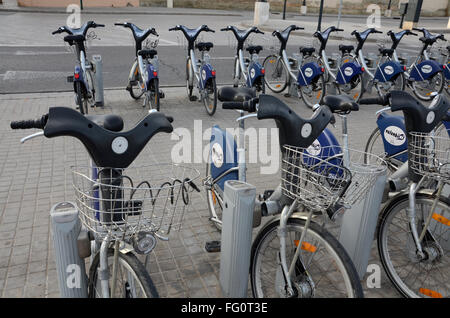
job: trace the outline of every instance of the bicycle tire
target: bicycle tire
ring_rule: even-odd
[[[341,94],[345,94],[351,97],[355,102],[359,102],[360,99],[364,92],[364,79],[362,74],[359,74],[353,78],[351,83],[343,84],[339,84],[339,90]],[[350,85],[351,89],[345,89],[345,85]],[[354,82],[358,82],[358,84],[354,86]],[[360,86],[357,88],[355,87]]]
[[[364,297],[362,286],[356,270],[350,258],[342,245],[327,231],[322,227],[311,221],[304,242],[309,239],[309,235],[321,241],[326,249],[330,252],[330,256],[334,257],[343,277],[343,281],[346,290],[339,297],[346,294],[349,297],[359,298]],[[279,219],[273,219],[259,232],[253,243],[251,253],[251,257],[250,276],[252,292],[254,297],[275,297],[273,294],[265,295],[262,289],[261,280],[261,276],[258,269],[262,267],[261,262],[264,254],[269,255],[268,249],[262,252],[260,250],[265,247],[270,248],[274,251],[279,251],[279,242],[274,244],[274,247],[269,247],[268,245],[272,239],[278,239],[277,233],[279,224]],[[279,284],[284,278],[281,273],[281,268],[276,259],[269,259],[266,263],[278,266],[274,277],[269,277],[268,289],[276,289],[274,294],[280,296],[283,283]],[[290,217],[287,223],[287,231],[293,228],[297,228],[303,230],[305,225],[305,220],[300,218]],[[308,286],[312,289],[311,285],[316,289],[307,296],[319,296],[330,297],[330,287],[326,286],[318,292],[317,287],[314,283]],[[305,272],[311,275],[315,275],[313,270],[307,268]],[[322,278],[320,281],[316,280],[315,283],[326,284],[326,279]],[[296,248],[296,246],[290,250],[292,255]],[[313,250],[312,254],[317,255],[318,250]],[[302,278],[300,273],[296,278],[298,280]],[[332,274],[334,282],[336,282],[336,276]],[[293,285],[302,283],[293,281]],[[278,257],[279,252],[272,256]],[[308,264],[312,264],[312,260]],[[277,286],[280,290],[276,290]],[[300,289],[304,291],[308,289]]]
[[[317,104],[321,104],[325,95],[326,95],[326,83],[323,74],[320,74],[318,78],[320,79],[316,80],[321,82],[320,87],[321,88],[316,95],[316,96],[315,100],[310,100],[304,96],[306,95],[303,91],[303,86],[298,86],[298,94],[299,98],[301,98],[306,105],[308,107],[312,109],[313,106]],[[315,84],[316,83],[311,83],[308,87]],[[314,94],[314,86],[312,89],[312,93]]]
[[[216,111],[217,105],[217,91],[216,80],[215,78],[211,78],[206,85],[205,89],[204,87],[205,95],[204,93],[203,103],[207,112],[209,116],[213,116]],[[212,95],[212,99],[211,101],[210,95]]]
[[[222,217],[223,209],[220,203],[222,199],[220,194],[216,191],[214,189],[210,189],[206,188],[206,194],[207,198],[208,208],[210,219],[216,228],[220,231],[222,230]],[[211,165],[212,163],[209,157],[206,166],[206,176],[211,176]]]
[[[188,97],[191,98],[193,94],[193,79],[191,75],[192,68],[191,65],[191,60],[189,57],[186,62],[186,85]]]
[[[150,86],[151,91],[150,98],[150,107],[151,109],[155,109],[158,111],[160,111],[160,105],[159,86],[159,80],[158,78],[154,78],[151,83]]]
[[[81,114],[86,115],[84,114],[88,114],[87,100],[84,96],[83,89],[81,82],[75,82],[74,87],[75,85],[76,103],[77,105]]]
[[[126,266],[130,272],[137,280],[142,289],[144,297],[142,298],[159,298],[159,295],[150,276],[142,263],[137,258],[132,252],[125,254],[119,252],[118,257],[118,262]],[[93,259],[89,272],[88,298],[94,298],[101,297],[101,289],[97,288],[99,281],[97,281],[100,262],[100,253],[98,252]],[[109,248],[107,252],[108,258],[108,263],[110,266],[110,272],[112,272],[113,261],[109,259],[114,257],[114,248]],[[121,296],[129,296],[130,291],[125,284],[125,289]],[[128,299],[132,297],[124,297]]]
[[[429,101],[433,99],[434,97],[432,93],[437,92],[438,94],[442,93],[443,87],[444,89],[444,84],[445,80],[443,72],[440,71],[435,74],[429,79],[426,82],[435,81],[436,76],[440,77],[439,78],[439,82],[440,82],[438,87],[435,87],[438,89],[432,89],[428,92],[423,95],[420,93],[418,88],[419,83],[425,82],[426,81],[415,81],[410,82],[410,85],[412,89],[415,96],[419,99],[423,101]]]
[[[392,220],[399,218],[398,214],[405,210],[409,205],[409,198],[406,193],[395,198],[383,209],[379,224],[377,231],[377,244],[381,263],[390,281],[400,294],[405,297],[419,297],[430,296],[423,293],[427,290],[432,290],[444,297],[450,297],[448,289],[448,281],[441,282],[447,286],[446,288],[437,290],[438,284],[444,277],[441,272],[432,283],[424,284],[425,280],[432,279],[435,273],[424,273],[420,271],[426,268],[425,261],[411,260],[416,255],[416,248],[411,235],[406,235],[406,243],[400,242],[401,247],[406,247],[407,252],[402,251],[394,253],[397,258],[403,257],[407,259],[412,263],[422,264],[422,267],[418,266],[420,273],[412,273],[414,267],[411,268],[410,273],[406,277],[402,277],[404,272],[401,267],[406,268],[409,263],[404,264],[405,260],[401,259],[401,266],[397,267],[394,264],[389,252],[389,228],[393,225]],[[422,211],[425,204],[431,206],[435,197],[433,193],[419,192],[416,195],[416,206],[422,206]],[[444,217],[449,218],[450,210],[450,200],[442,196],[438,200],[438,204],[436,208],[440,207],[444,209],[443,213],[447,212]],[[426,238],[421,246],[431,249],[436,249],[435,251],[439,253],[444,253],[442,249],[440,252],[437,247],[440,243],[427,242]],[[447,249],[447,255],[441,255],[434,260],[446,262],[441,266],[447,270],[449,267],[449,258]],[[395,226],[395,241],[401,240],[401,224]],[[433,219],[428,228],[436,229],[443,225]],[[411,231],[407,214],[404,221],[407,231]],[[434,233],[432,233],[433,241],[442,238]],[[414,282],[410,283],[408,276],[413,275]],[[439,264],[434,264],[430,269],[434,266],[438,269]],[[420,287],[414,286],[417,281]],[[448,292],[442,295],[444,289]],[[435,209],[433,212],[440,211]],[[409,281],[405,282],[406,278]]]
[[[145,92],[145,91],[142,86],[143,86],[143,82],[142,77],[139,71],[139,68],[136,60],[135,64],[136,66],[136,70],[134,73],[132,80],[132,82],[137,82],[137,85],[131,85],[131,82],[129,91],[130,95],[133,99],[137,100],[141,98]],[[136,93],[133,89],[133,87],[138,87],[139,91],[137,92]],[[134,66],[133,64],[132,68]]]
[[[266,57],[263,62],[263,66],[265,71],[264,81],[268,88],[272,91],[276,93],[280,93],[284,91],[286,89],[288,81],[288,72],[286,71],[284,63],[282,62],[280,57],[274,54],[273,54]],[[277,64],[273,70],[274,72],[279,71],[279,63],[281,64],[281,68],[283,69],[285,74],[284,77],[284,83],[282,80],[280,84],[275,84],[273,85],[269,83],[268,78],[269,78],[274,75],[269,64],[274,64],[269,61],[273,61],[275,59]],[[279,78],[283,77],[281,71],[280,76],[277,72],[275,75]]]
[[[403,73],[398,73],[397,76],[390,81],[388,81],[392,83],[389,90],[385,90],[382,93],[382,89],[383,83],[381,83],[375,82],[374,84],[379,95],[381,96],[385,96],[385,95],[393,90],[399,90],[404,91],[406,86],[406,82],[405,77]]]

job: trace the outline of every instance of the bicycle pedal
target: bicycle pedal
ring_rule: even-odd
[[[205,248],[208,253],[213,253],[222,251],[221,250],[221,242],[219,241],[210,241],[205,243]]]
[[[265,190],[263,194],[263,197],[264,201],[268,199],[274,192],[274,190]]]
[[[69,83],[73,83],[74,81],[74,76],[67,76],[67,82]]]
[[[164,92],[160,90],[159,92],[159,96],[161,99],[165,98],[165,93]]]
[[[189,100],[192,101],[196,101],[198,98],[199,97],[193,95],[189,97]]]
[[[285,92],[284,97],[290,97],[293,96],[289,93],[286,93]]]

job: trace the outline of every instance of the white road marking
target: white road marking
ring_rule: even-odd
[[[68,73],[69,72],[63,72],[41,71],[5,71],[7,72],[3,74],[3,79],[4,81],[9,80],[26,80],[35,79],[50,78],[54,78],[67,77]]]

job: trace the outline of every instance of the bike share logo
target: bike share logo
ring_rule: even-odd
[[[400,128],[396,126],[388,126],[384,131],[384,139],[390,144],[395,146],[399,146],[404,144],[406,140],[406,137],[404,131]]]
[[[353,69],[350,67],[346,67],[344,70],[344,74],[347,76],[351,76],[353,73]]]
[[[435,117],[435,113],[432,111],[430,111],[427,116],[426,119],[426,123],[429,124],[430,124],[434,121]]]
[[[313,75],[313,71],[312,69],[308,67],[309,68],[306,68],[304,72],[305,76],[309,78],[310,77]]]
[[[421,69],[422,73],[427,74],[431,73],[432,71],[432,66],[430,65],[425,65],[421,67]]]
[[[223,165],[224,161],[223,149],[222,148],[220,144],[216,143],[212,146],[211,153],[211,160],[216,167],[219,168]]]
[[[393,67],[389,65],[388,67],[387,65],[384,69],[385,74],[388,75],[392,75],[394,73],[394,69]]]
[[[306,150],[307,152],[313,156],[319,156],[321,152],[321,146],[320,142],[316,139]]]
[[[254,78],[256,74],[256,72],[254,68],[252,68],[250,72],[251,79],[252,78]]]

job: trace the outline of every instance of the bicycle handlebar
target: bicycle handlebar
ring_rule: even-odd
[[[10,127],[13,129],[34,129],[32,128],[40,129],[44,129],[48,119],[48,114],[44,114],[40,119],[32,120],[30,120],[14,121],[10,123]]]
[[[249,112],[256,112],[256,106],[259,101],[258,97],[242,102],[226,102],[222,103],[222,108],[225,109],[241,110]]]
[[[359,102],[359,104],[363,105],[363,104],[367,105],[371,105],[373,104],[385,106],[390,105],[390,99],[389,101],[390,95],[391,94],[386,94],[388,95],[375,97],[369,98],[362,98]]]

